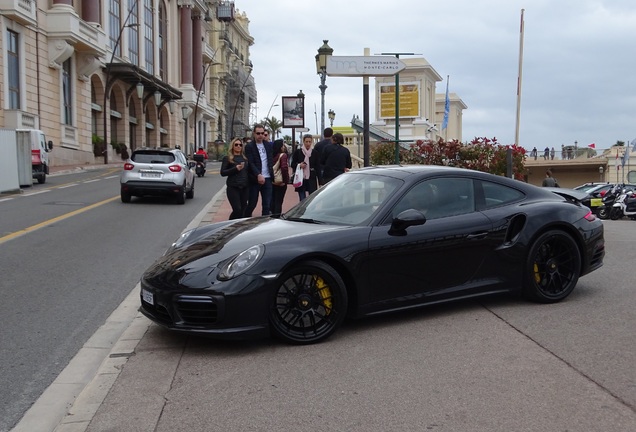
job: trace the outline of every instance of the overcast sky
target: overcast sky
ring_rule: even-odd
[[[320,81],[315,69],[315,56],[324,39],[328,39],[334,55],[345,56],[363,55],[365,46],[374,54],[382,52],[411,52],[421,54],[442,77],[450,76],[450,92],[457,93],[468,107],[463,116],[463,141],[479,136],[496,137],[501,144],[512,144],[515,138],[521,9],[525,9],[520,135],[520,144],[528,149],[567,145],[578,141],[580,147],[595,142],[597,149],[612,146],[617,140],[630,141],[636,138],[636,2],[632,0],[453,0],[440,1],[412,0],[267,0],[235,0],[237,9],[246,13],[250,20],[250,32],[256,41],[250,50],[258,97],[257,119],[263,119],[271,108],[271,114],[281,119],[280,101],[280,96],[295,96],[300,89],[306,94],[306,124],[313,134],[320,125]],[[328,77],[324,111],[332,109],[336,112],[335,126],[348,126],[354,114],[362,118],[362,78]],[[371,121],[375,121],[374,82],[370,79]],[[444,93],[446,83],[437,82],[437,93]]]

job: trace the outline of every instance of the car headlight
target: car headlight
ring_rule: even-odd
[[[263,254],[264,250],[264,246],[259,244],[251,247],[240,253],[233,258],[227,261],[220,269],[218,277],[219,280],[228,280],[243,274],[257,262]]]

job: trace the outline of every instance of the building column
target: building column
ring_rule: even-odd
[[[192,25],[192,9],[188,6],[182,6],[180,9],[181,35],[180,39],[181,45],[181,84],[193,84],[192,65],[193,65],[192,60],[193,56],[192,47],[193,34]]]

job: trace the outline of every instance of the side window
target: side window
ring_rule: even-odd
[[[471,179],[459,178],[436,178],[421,182],[408,191],[395,207],[392,213],[394,218],[401,212],[407,209],[414,209],[420,211],[425,215],[427,219],[434,219],[458,215],[475,211],[473,184]]]
[[[500,184],[483,181],[480,183],[483,191],[485,204],[483,209],[489,209],[521,200],[526,196],[518,190]]]

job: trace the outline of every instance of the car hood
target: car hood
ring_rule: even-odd
[[[146,273],[146,277],[157,272],[180,270],[189,271],[206,267],[214,267],[219,263],[233,257],[254,245],[263,244],[267,250],[268,246],[273,247],[275,243],[286,242],[296,237],[301,244],[307,241],[302,238],[318,233],[346,230],[351,227],[336,225],[328,225],[291,221],[268,217],[257,217],[213,224],[197,228],[185,234],[160,258],[153,265]]]

